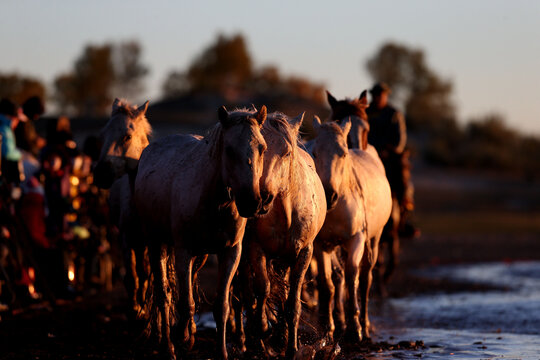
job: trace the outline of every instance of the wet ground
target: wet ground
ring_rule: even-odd
[[[405,351],[380,354],[372,358],[408,358],[443,359],[453,358],[462,359],[540,359],[540,262],[532,262],[495,263],[431,267],[420,271],[416,271],[416,275],[428,279],[446,279],[460,283],[469,283],[473,285],[491,287],[491,290],[444,293],[410,296],[378,302],[372,307],[373,319],[378,328],[376,340],[409,338],[421,339],[427,348],[420,352]]]
[[[342,344],[336,349],[329,346],[318,348],[317,358],[330,358],[333,350],[335,359],[450,359],[540,359],[540,262],[495,263],[441,266],[411,270],[410,276],[427,287],[434,283],[433,292],[427,291],[422,294],[409,294],[403,297],[372,300],[370,311],[374,328],[372,344],[358,347]],[[74,358],[117,359],[158,358],[153,346],[135,337],[138,325],[129,322],[123,313],[124,296],[121,288],[106,296],[98,294],[75,301],[63,302],[52,308],[39,304],[13,316],[5,316],[0,324],[0,359],[69,359]],[[193,354],[194,359],[211,358],[213,345],[213,322],[210,313],[198,317],[199,330],[196,348]],[[307,359],[313,352],[312,347],[306,346],[301,349]],[[462,291],[443,285],[452,283],[459,284]]]

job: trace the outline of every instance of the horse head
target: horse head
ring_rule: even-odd
[[[346,174],[349,154],[347,143],[347,137],[351,129],[351,122],[349,118],[339,123],[333,122],[322,124],[319,118],[315,116],[312,124],[317,135],[314,144],[312,152],[317,172],[325,190],[328,212],[336,206],[340,192],[341,187]]]
[[[279,113],[274,113],[269,115],[267,120],[264,125],[262,133],[266,141],[268,147],[264,157],[263,168],[263,173],[260,184],[263,201],[263,205],[262,214],[267,213],[271,207],[272,201],[279,193],[283,193],[288,191],[291,184],[291,174],[297,150],[298,133],[304,117],[303,113],[294,118],[289,120],[286,115]]]
[[[145,116],[148,106],[148,101],[139,107],[132,106],[123,100],[115,99],[112,108],[111,116],[101,133],[103,144],[99,160],[94,170],[94,182],[100,187],[105,188],[109,188],[114,181],[126,173],[136,169],[142,152],[149,143],[148,138],[151,132],[151,128]]]
[[[332,110],[330,117],[331,120],[337,121],[341,121],[346,118],[351,118],[351,130],[348,137],[348,144],[349,148],[358,148],[364,150],[366,149],[368,144],[367,139],[369,131],[369,127],[368,118],[365,110],[368,106],[367,96],[367,92],[365,89],[361,94],[359,98],[353,99],[336,100],[332,94],[327,91],[327,98]]]
[[[217,110],[222,129],[221,156],[221,175],[225,186],[231,190],[233,195],[240,215],[244,217],[250,217],[258,214],[262,209],[263,201],[261,197],[259,184],[263,168],[263,154],[267,147],[266,143],[261,133],[261,129],[267,117],[267,111],[264,105],[259,111],[239,110],[228,113],[224,106]]]

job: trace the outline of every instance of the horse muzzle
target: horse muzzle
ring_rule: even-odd
[[[273,201],[274,199],[274,195],[269,193],[263,192],[261,192],[262,201],[261,208],[258,210],[256,215],[264,215],[268,213],[272,207]]]
[[[235,196],[235,200],[238,211],[241,216],[247,218],[252,217],[259,214],[262,208],[262,201],[259,196],[248,196],[244,194],[239,195]]]

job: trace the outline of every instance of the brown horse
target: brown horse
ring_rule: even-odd
[[[328,210],[325,222],[315,242],[315,254],[318,264],[319,306],[320,320],[325,329],[326,335],[331,339],[335,329],[332,312],[333,308],[334,286],[332,279],[332,253],[340,246],[345,259],[345,280],[348,291],[347,330],[348,337],[356,342],[369,337],[368,296],[372,278],[371,273],[377,259],[378,245],[384,226],[390,216],[391,206],[391,192],[381,162],[373,157],[369,152],[358,149],[349,149],[347,145],[347,137],[351,128],[351,121],[347,118],[340,123],[330,122],[321,125],[320,120],[316,117],[313,123],[317,134],[313,147],[313,155],[318,173],[325,189]],[[361,310],[358,306],[358,287],[360,286]]]
[[[261,128],[266,119],[266,107],[255,113],[235,112],[229,113],[222,107],[218,111],[219,121],[205,138],[188,135],[175,135],[158,140],[146,148],[142,155],[136,180],[134,198],[149,245],[151,265],[154,276],[154,308],[159,310],[161,326],[158,330],[164,355],[175,358],[175,352],[170,336],[170,328],[174,321],[174,316],[178,314],[178,328],[183,350],[189,350],[193,344],[196,328],[193,319],[195,304],[193,299],[192,274],[196,260],[209,253],[217,253],[219,262],[219,278],[217,282],[217,296],[214,306],[214,318],[217,324],[218,344],[217,355],[227,359],[225,323],[229,313],[229,291],[232,278],[238,266],[247,217],[256,215],[267,205],[260,196],[259,183],[263,168],[263,153],[266,149],[266,143],[261,133]],[[169,270],[173,258],[175,272]]]
[[[298,349],[297,332],[301,309],[300,295],[305,273],[310,263],[313,251],[313,241],[323,224],[326,213],[326,205],[323,187],[315,169],[313,161],[309,154],[298,146],[298,134],[303,118],[303,114],[289,120],[282,113],[274,113],[269,115],[263,127],[262,133],[268,146],[264,159],[263,174],[261,178],[261,191],[266,199],[273,199],[272,205],[266,214],[248,220],[248,227],[244,242],[247,267],[243,269],[253,276],[251,280],[253,293],[244,294],[244,298],[253,300],[246,305],[248,317],[247,325],[252,344],[263,346],[262,338],[268,327],[266,316],[266,307],[271,288],[268,270],[278,277],[278,284],[288,283],[288,291],[284,296],[284,304],[279,302],[278,323],[273,329],[273,339],[277,339],[276,348],[283,349],[286,342],[287,356],[292,357]],[[255,310],[251,311],[255,302]]]
[[[124,281],[130,302],[130,306],[136,318],[143,315],[148,274],[144,242],[140,235],[141,231],[132,200],[133,181],[141,154],[149,143],[148,139],[152,130],[145,116],[149,102],[139,107],[129,105],[125,100],[114,99],[111,116],[101,133],[103,145],[99,160],[94,170],[94,183],[101,188],[110,188],[109,200],[112,221],[118,227],[121,240],[125,264],[127,272]]]

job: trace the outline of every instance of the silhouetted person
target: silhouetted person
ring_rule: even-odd
[[[23,156],[20,151],[16,146],[15,136],[13,130],[18,124],[21,114],[17,105],[9,99],[2,99],[0,102],[0,124],[1,146],[1,165],[2,175],[8,183],[20,184],[20,177],[19,162]]]
[[[387,84],[383,83],[376,83],[370,91],[372,96],[372,100],[369,107],[366,110],[370,127],[370,131],[368,137],[368,142],[375,147],[384,165],[389,183],[393,194],[397,199],[399,203],[401,216],[400,227],[400,232],[405,230],[407,235],[413,236],[418,234],[416,229],[409,224],[405,224],[409,213],[414,207],[412,183],[410,181],[410,165],[409,160],[410,152],[405,149],[407,140],[407,136],[405,120],[403,114],[391,105],[388,100],[391,91]]]
[[[45,110],[42,100],[37,96],[33,96],[26,100],[22,105],[22,109],[28,121],[21,121],[15,129],[15,133],[17,145],[19,148],[31,154],[35,157],[37,157],[41,148],[45,145],[45,140],[38,135],[36,131],[34,122],[38,120]]]

